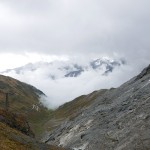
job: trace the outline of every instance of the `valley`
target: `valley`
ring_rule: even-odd
[[[54,110],[50,110],[43,106],[41,102],[39,101],[40,95],[44,95],[44,93],[32,86],[19,81],[9,77],[1,76],[0,80],[1,84],[1,91],[5,92],[10,91],[16,94],[10,95],[9,111],[15,113],[17,109],[17,115],[23,115],[27,120],[35,136],[38,141],[43,144],[44,149],[53,149],[47,146],[49,145],[59,149],[86,150],[99,150],[97,149],[106,150],[116,150],[139,149],[148,150],[150,146],[150,132],[149,128],[150,122],[150,113],[149,109],[150,105],[150,64],[138,75],[134,77],[119,87],[118,88],[104,89],[92,92],[91,94],[85,95],[75,98],[75,99],[60,106]],[[1,121],[0,127],[5,128],[11,133],[19,131],[14,131],[13,126],[8,127],[6,123],[2,121],[4,116],[10,116],[1,114]],[[1,92],[1,102],[0,104],[2,110],[3,108],[3,102],[4,98]],[[37,142],[33,147],[41,149]],[[7,142],[2,139],[1,140],[4,144]],[[25,141],[24,145],[28,147],[28,145]],[[24,139],[28,142],[28,137]],[[19,146],[19,145],[15,140],[15,144]],[[34,139],[30,146],[34,143]],[[1,132],[1,135],[5,134]],[[18,134],[20,138],[20,133],[18,133]],[[11,145],[14,146],[14,143]]]

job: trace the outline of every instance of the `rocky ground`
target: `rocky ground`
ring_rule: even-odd
[[[75,150],[150,150],[150,65],[142,71],[141,74],[133,78],[129,81],[122,85],[116,89],[112,89],[108,90],[101,95],[96,97],[94,101],[90,106],[84,107],[76,112],[73,119],[67,119],[58,127],[54,130],[49,133],[41,140],[47,144],[58,145],[65,148],[69,148]]]

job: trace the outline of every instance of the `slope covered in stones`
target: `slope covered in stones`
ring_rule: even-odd
[[[82,113],[82,109],[86,109],[86,107],[87,107],[93,103],[94,100],[95,102],[95,98],[103,94],[108,90],[105,89],[101,89],[103,90],[95,91],[87,95],[83,95],[78,97],[71,101],[64,104],[55,110],[53,110],[47,119],[48,120],[44,125],[45,132],[51,131],[52,130],[56,128],[60,125],[66,120],[72,120],[78,115]]]
[[[150,88],[150,65],[141,72],[141,73],[116,89],[108,90],[102,94],[95,97],[92,103],[88,106],[80,109],[80,111],[74,112],[74,117],[71,119],[67,119],[59,126],[55,129],[48,133],[42,140],[44,142],[49,144],[58,145],[62,147],[69,148],[76,150],[138,150],[150,150]],[[70,109],[69,104],[67,109]]]

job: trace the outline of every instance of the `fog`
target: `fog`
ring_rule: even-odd
[[[48,62],[58,60],[68,61],[70,59],[76,59],[80,62],[85,63],[87,59],[99,58],[105,56],[115,58],[124,58],[127,63],[124,67],[116,68],[112,73],[107,76],[102,76],[95,72],[89,71],[84,73],[77,78],[58,78],[54,80],[47,78],[47,74],[48,70],[46,68],[33,72],[28,72],[19,75],[12,72],[9,75],[27,83],[32,84],[45,92],[48,96],[48,106],[57,106],[82,94],[86,94],[94,90],[119,86],[123,82],[137,74],[150,63],[150,46],[149,42],[150,36],[150,10],[149,8],[150,4],[149,0],[104,0],[46,0],[27,0],[23,1],[13,0],[1,0],[0,5],[0,71],[25,65],[28,63],[34,63],[40,61],[44,61]],[[57,76],[61,76],[61,72],[57,72]]]
[[[86,94],[88,94],[96,90],[104,89],[108,89],[113,87],[117,87],[138,73],[140,70],[133,69],[131,65],[127,64],[115,67],[115,69],[107,75],[103,75],[104,73],[105,67],[100,70],[94,71],[96,70],[88,69],[89,70],[83,72],[80,76],[76,77],[67,77],[69,78],[64,77],[64,73],[60,68],[63,66],[68,66],[66,65],[76,61],[70,60],[66,61],[53,61],[54,65],[50,65],[50,67],[44,63],[36,63],[35,68],[29,69],[24,67],[18,75],[14,70],[10,71],[12,72],[4,73],[5,75],[13,77],[21,81],[25,82],[34,86],[43,91],[47,96],[46,98],[42,97],[42,99],[41,99],[45,106],[49,108],[55,108],[65,103],[66,102],[70,101],[79,96]],[[79,63],[85,65],[86,61],[82,62]],[[51,75],[55,77],[55,79],[51,78]]]

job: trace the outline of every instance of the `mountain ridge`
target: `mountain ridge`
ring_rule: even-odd
[[[102,75],[107,75],[107,74],[112,72],[115,68],[126,64],[126,62],[122,59],[114,59],[102,57],[103,58],[100,58],[93,60],[90,61],[85,64],[84,64],[77,62],[65,61],[67,62],[60,61],[56,61],[48,63],[49,62],[43,62],[31,63],[27,64],[27,65],[12,69],[7,69],[7,70],[2,72],[2,74],[6,74],[6,75],[12,72],[16,73],[17,74],[23,74],[28,71],[33,72],[43,68],[49,68],[49,70],[51,70],[48,74],[49,77],[51,77],[51,79],[55,80],[55,78],[70,77],[77,77],[81,75],[82,73],[87,71],[92,70],[99,72],[102,72]],[[59,77],[57,77],[57,72],[58,72],[62,75]]]
[[[58,145],[65,148],[69,148],[75,150],[95,150],[102,149],[109,150],[125,150],[129,149],[132,150],[136,149],[141,150],[148,150],[150,146],[150,131],[149,127],[150,123],[150,113],[149,109],[150,105],[150,65],[143,70],[140,74],[134,77],[116,89],[112,89],[106,90],[102,95],[96,96],[90,105],[84,107],[78,108],[73,117],[65,119],[54,129],[46,133],[45,137],[43,137],[42,141],[49,144]],[[84,96],[79,99],[80,102],[86,97]],[[61,106],[57,111],[62,109],[65,106]],[[67,109],[71,109],[72,107],[70,104]],[[70,103],[75,103],[74,101]]]
[[[41,96],[46,96],[44,93],[33,86],[15,79],[11,77],[0,75],[0,108],[9,110],[10,111],[14,113],[17,113],[25,115],[27,118],[31,127],[37,136],[38,135],[39,135],[42,129],[40,126],[43,122],[45,118],[47,118],[51,112],[51,110],[49,110],[42,104],[40,100]],[[6,93],[8,93],[7,99],[8,99],[6,104]],[[42,119],[40,116],[43,115]],[[39,116],[40,117],[40,121],[39,118]]]

